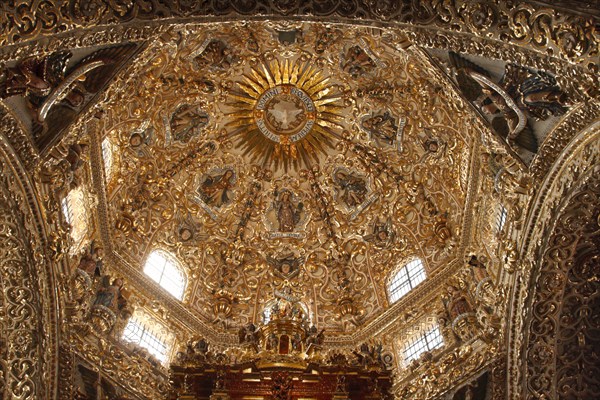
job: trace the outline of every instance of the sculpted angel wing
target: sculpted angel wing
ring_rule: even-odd
[[[470,75],[471,72],[475,72],[489,78],[489,73],[478,65],[462,57],[458,54],[454,52],[449,52],[450,62],[456,72],[456,79],[460,88],[467,100],[474,101],[480,97],[482,93],[482,86],[474,79]]]

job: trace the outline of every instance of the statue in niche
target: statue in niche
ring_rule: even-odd
[[[209,118],[208,114],[198,109],[198,107],[187,104],[183,104],[178,107],[171,117],[169,124],[172,139],[184,143],[186,143],[198,134],[202,128],[208,124]]]
[[[447,288],[446,293],[443,297],[443,301],[451,321],[463,314],[472,312],[473,309],[463,290],[453,285],[449,285]]]
[[[259,336],[259,329],[253,323],[249,323],[245,326],[240,328],[238,333],[239,339],[240,344],[244,343],[248,343],[254,345],[258,344]]]
[[[238,59],[225,42],[217,39],[212,39],[206,45],[203,51],[197,56],[194,59],[198,69],[202,69],[206,68],[218,71],[225,71],[238,61]]]
[[[274,206],[276,212],[278,224],[278,230],[281,232],[293,232],[296,226],[300,220],[304,205],[302,202],[294,202],[292,192],[286,189],[279,191],[275,191],[276,200]]]
[[[378,216],[378,219],[374,222],[371,233],[364,236],[364,240],[371,243],[376,247],[380,248],[384,248],[390,246],[394,241],[395,237],[395,233],[393,229],[392,222],[390,218],[386,218],[385,222],[381,221]]]
[[[104,255],[104,251],[102,247],[98,245],[95,245],[92,241],[89,251],[84,254],[81,258],[77,268],[87,273],[90,278],[93,278],[102,274],[102,259]]]
[[[341,201],[345,203],[348,207],[353,208],[358,206],[365,202],[368,191],[367,188],[367,184],[364,178],[355,175],[342,169],[338,169],[334,174],[333,179],[335,184],[339,190],[339,197]]]
[[[335,29],[325,28],[327,29],[320,30],[317,34],[317,36],[314,49],[317,54],[322,54],[336,41],[342,36],[341,31]]]
[[[236,178],[233,169],[225,169],[222,173],[212,176],[214,175],[207,174],[200,185],[198,191],[203,201],[210,206],[219,208],[224,205],[229,204],[231,200],[231,188],[233,187]]]
[[[94,305],[100,305],[108,308],[115,312],[117,312],[126,307],[126,299],[122,297],[123,280],[119,278],[114,279],[111,283],[108,275],[103,277],[102,281],[102,285],[98,290],[94,301]]]
[[[398,131],[396,119],[387,111],[382,114],[378,114],[364,118],[361,122],[361,127],[370,134],[371,139],[375,140],[377,143],[391,146],[394,145]]]
[[[475,280],[478,283],[482,281],[488,277],[488,274],[486,269],[486,265],[475,255],[471,255],[468,261],[468,264],[471,268],[472,273]]]
[[[376,66],[375,62],[360,46],[356,45],[348,49],[342,59],[341,68],[355,79],[365,75],[373,70]]]

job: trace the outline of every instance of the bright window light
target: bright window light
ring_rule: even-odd
[[[111,177],[112,169],[113,156],[112,147],[110,141],[106,137],[102,142],[101,146],[102,150],[102,155],[104,163],[104,167],[106,179],[107,182],[109,182]]]
[[[144,273],[159,284],[163,288],[179,300],[182,300],[186,284],[186,280],[183,273],[172,257],[161,251],[153,251],[147,259],[144,269]]]
[[[388,286],[388,292],[390,303],[394,303],[395,302],[404,296],[419,284],[425,280],[426,276],[422,261],[419,259],[415,259],[407,264],[398,271],[391,280]]]
[[[61,200],[61,207],[65,220],[70,227],[70,234],[76,247],[81,244],[86,235],[87,231],[88,216],[87,212],[85,196],[81,187],[73,189]]]
[[[405,363],[409,363],[411,361],[420,357],[425,352],[442,347],[444,343],[441,333],[437,324],[436,324],[427,331],[416,337],[408,343],[404,350],[404,357]]]
[[[133,343],[145,348],[161,362],[164,363],[167,357],[167,346],[165,342],[159,339],[159,337],[150,329],[135,318],[131,318],[125,328],[123,334],[123,340],[128,342]]]

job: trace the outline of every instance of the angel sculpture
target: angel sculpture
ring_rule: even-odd
[[[559,88],[555,78],[545,72],[532,70],[512,64],[507,64],[501,82],[495,83],[488,72],[479,66],[455,53],[450,51],[450,62],[456,71],[456,80],[462,92],[466,99],[478,105],[481,111],[491,119],[492,129],[500,135],[522,147],[532,152],[536,152],[538,147],[537,140],[528,121],[527,116],[540,120],[546,119],[552,115],[557,116],[565,113],[566,96]]]
[[[334,174],[334,181],[337,187],[340,188],[340,198],[348,207],[353,208],[362,204],[366,199],[368,191],[366,181],[362,178],[341,170],[337,170]]]
[[[381,248],[387,247],[392,244],[395,238],[395,232],[393,228],[391,219],[387,218],[385,222],[380,221],[378,217],[373,226],[372,233],[368,234],[364,236],[364,240],[371,243],[376,247]]]

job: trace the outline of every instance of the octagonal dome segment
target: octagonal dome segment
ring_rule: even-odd
[[[469,110],[422,51],[410,47],[399,31],[306,23],[291,26],[265,22],[253,24],[185,25],[156,40],[141,57],[120,98],[107,105],[102,125],[119,154],[109,198],[114,249],[133,264],[155,248],[167,249],[190,268],[184,304],[190,312],[217,329],[233,330],[237,326],[260,321],[263,304],[284,287],[309,307],[315,324],[333,334],[351,334],[388,309],[386,278],[404,262],[420,257],[429,277],[456,255],[464,219],[474,138],[479,138]],[[296,32],[292,44],[275,33],[285,29]]]

